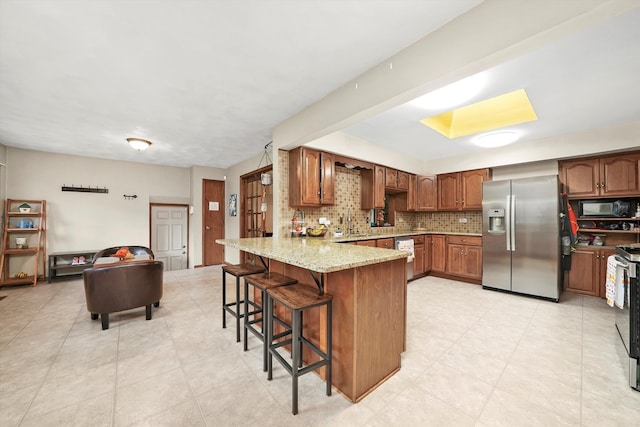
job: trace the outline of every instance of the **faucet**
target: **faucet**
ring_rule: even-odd
[[[351,213],[350,208],[348,208],[347,219],[347,235],[350,235],[353,231],[352,224]]]

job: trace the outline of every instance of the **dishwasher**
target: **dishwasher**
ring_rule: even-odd
[[[408,236],[403,236],[399,237],[394,237],[394,243],[395,249],[409,253],[409,257],[407,257],[407,266],[406,270],[407,274],[407,281],[412,280],[414,276],[414,270],[413,265],[415,256],[414,247],[414,241],[412,237]]]

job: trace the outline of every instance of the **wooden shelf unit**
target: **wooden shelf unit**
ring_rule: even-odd
[[[30,284],[36,287],[37,281],[45,279],[46,268],[45,264],[46,252],[46,200],[7,199],[6,206],[6,213],[2,246],[2,254],[0,258],[0,287],[4,286],[25,285]],[[28,257],[32,258],[33,268],[33,273],[21,278],[16,277],[17,273],[12,271],[10,260],[14,258],[22,258],[23,265],[27,265],[30,260],[24,261]],[[14,242],[16,237],[26,237],[28,248],[17,248]],[[30,204],[31,212],[20,212],[18,206],[24,203]],[[30,219],[32,227],[23,227],[25,219]],[[41,266],[42,272],[38,272]]]

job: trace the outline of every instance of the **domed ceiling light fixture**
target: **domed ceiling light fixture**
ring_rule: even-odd
[[[486,148],[492,148],[504,146],[512,143],[519,139],[520,135],[516,132],[510,131],[505,131],[501,132],[496,132],[482,135],[474,139],[473,142],[475,145]]]
[[[138,151],[144,151],[148,149],[152,144],[150,141],[144,139],[138,138],[127,138],[127,142],[129,143],[131,147]]]

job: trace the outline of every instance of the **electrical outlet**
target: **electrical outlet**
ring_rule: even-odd
[[[461,223],[467,223],[468,221],[468,219],[466,218],[460,218],[459,221]]]

